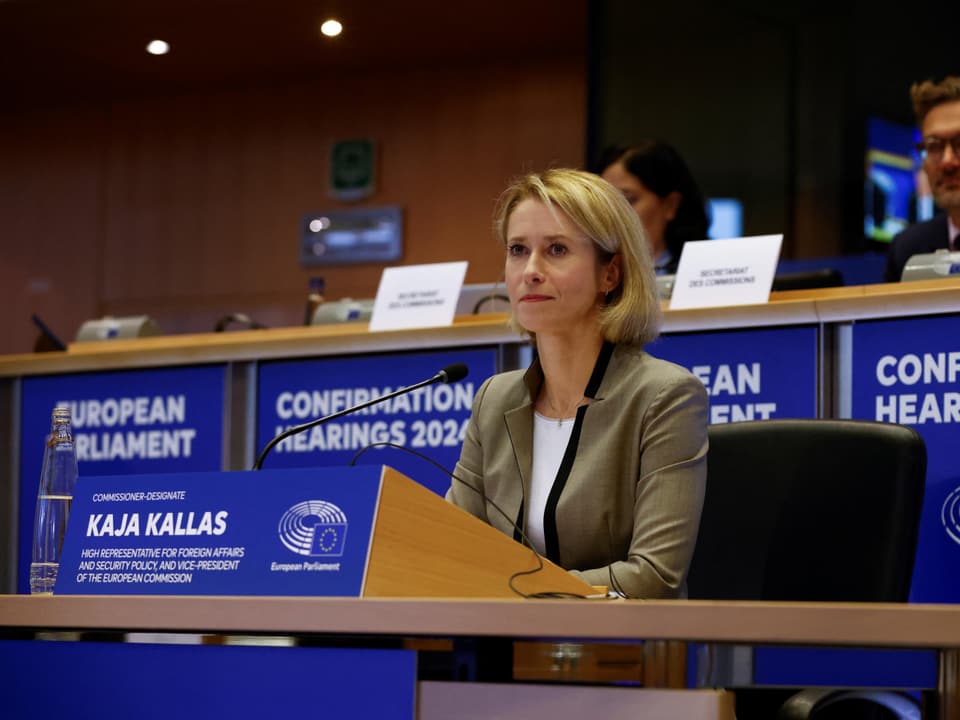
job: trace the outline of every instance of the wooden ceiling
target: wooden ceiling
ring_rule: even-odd
[[[481,2],[362,0],[0,0],[0,108],[177,92],[214,87],[294,81],[344,69],[392,65],[411,66],[468,61],[542,57],[585,52],[587,41],[587,0],[485,0]],[[346,27],[340,38],[327,39],[318,32],[321,21],[336,16]],[[171,44],[170,54],[158,57],[145,53],[146,44],[157,37]]]

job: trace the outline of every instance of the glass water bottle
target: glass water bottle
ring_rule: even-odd
[[[52,594],[56,580],[68,518],[78,471],[69,407],[58,407],[53,410],[51,433],[47,439],[35,514],[33,549],[30,570],[30,594]]]

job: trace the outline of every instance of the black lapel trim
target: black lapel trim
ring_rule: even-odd
[[[525,499],[522,497],[518,514],[518,515],[514,523],[514,529],[513,538],[515,541],[525,545],[529,545],[525,538],[524,534],[521,529],[524,525],[524,513]],[[522,480],[521,482],[521,489],[522,487]]]
[[[594,369],[584,394],[586,398],[595,399],[598,391],[615,348],[613,343],[605,341],[601,349]]]
[[[588,405],[582,405],[577,411],[574,427],[546,504],[544,515],[544,536],[546,555],[549,560],[562,566],[559,550],[559,540],[556,521],[556,509],[576,457],[582,426]],[[615,346],[609,342],[604,342],[584,394],[586,398],[594,399],[607,369]]]

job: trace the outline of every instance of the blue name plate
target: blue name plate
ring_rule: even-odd
[[[222,472],[80,477],[75,493],[56,588],[56,594],[348,596],[362,596],[383,471],[380,466],[311,468],[252,472]]]

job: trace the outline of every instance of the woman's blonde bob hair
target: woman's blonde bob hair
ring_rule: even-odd
[[[605,340],[618,344],[643,345],[655,339],[659,333],[662,317],[654,270],[645,233],[638,217],[621,192],[597,175],[573,169],[552,169],[539,173],[528,174],[517,179],[502,193],[497,204],[494,217],[495,233],[506,248],[509,219],[519,203],[529,198],[541,202],[553,212],[559,208],[584,235],[592,240],[597,250],[598,262],[608,262],[615,254],[621,257],[621,280],[619,286],[609,293],[599,317],[600,327]],[[515,318],[511,318],[512,326],[522,330]]]

